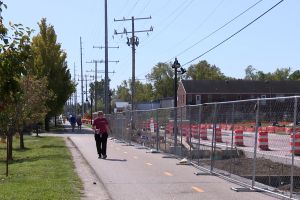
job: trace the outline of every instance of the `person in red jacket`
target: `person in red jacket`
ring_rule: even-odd
[[[99,156],[97,157],[99,158],[103,157],[103,159],[106,159],[107,157],[106,151],[107,147],[107,144],[108,132],[112,132],[111,131],[109,124],[102,111],[100,111],[98,112],[98,116],[94,121],[92,127],[95,132],[94,138],[95,137],[97,151]]]

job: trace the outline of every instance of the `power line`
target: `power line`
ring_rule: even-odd
[[[215,7],[202,21],[192,32],[193,33],[190,33],[182,40],[176,44],[172,47],[168,48],[168,50],[167,51],[171,49],[173,49],[178,46],[191,37],[191,35],[196,34],[194,33],[198,33],[196,31],[200,29],[204,23],[206,23],[213,15],[220,6],[224,1],[225,0],[223,0],[219,2]],[[175,57],[174,57],[169,61],[174,60]]]
[[[169,60],[165,62],[163,62],[167,64],[173,60],[174,60],[174,58],[180,55],[181,55],[194,47],[203,41],[207,39],[225,27],[250,10],[264,0],[260,0],[255,3],[239,14],[235,17],[230,20],[223,25],[212,32],[191,46],[185,49],[175,56],[169,59]],[[212,15],[215,11],[217,7],[219,7],[222,3],[224,1],[221,1],[217,6],[205,20],[206,21],[208,17]],[[139,74],[142,75],[142,74],[143,73]]]
[[[183,14],[186,9],[191,5],[194,0],[189,0],[191,1],[185,1],[172,12],[167,18],[167,19],[169,18],[177,12],[177,10],[181,8],[181,9],[173,19],[165,26],[164,25],[162,30],[161,28],[148,42],[143,45],[142,46],[142,47],[146,46],[146,45],[151,43],[155,38],[171,26],[179,16]],[[184,5],[185,4],[187,5]]]
[[[250,10],[262,1],[264,0],[260,0],[258,1],[254,4],[249,7],[241,13],[227,22],[223,25],[203,38],[191,46],[185,49],[178,54],[176,56],[177,58],[180,54],[181,55],[187,51],[194,47],[203,41],[207,39],[213,35],[217,32],[222,29],[241,16]],[[173,57],[166,62],[173,60],[176,57],[174,56],[175,57]]]
[[[208,53],[222,44],[229,40],[236,35],[245,29],[256,21],[262,17],[270,11],[276,7],[285,0],[281,0],[269,9],[255,19],[239,30],[233,34],[232,35],[221,42],[213,47],[202,54],[191,60],[182,65],[183,66],[184,66],[198,59]]]

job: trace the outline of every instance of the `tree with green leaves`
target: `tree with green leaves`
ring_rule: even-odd
[[[1,39],[0,48],[0,111],[0,130],[7,135],[8,149],[7,156],[7,160],[12,160],[12,145],[13,135],[16,129],[16,122],[19,117],[18,106],[23,91],[21,87],[20,82],[21,78],[26,75],[29,68],[28,63],[31,58],[30,41],[31,29],[20,24],[9,23],[10,28],[8,30],[3,24],[3,19],[4,18],[0,17],[0,41]],[[0,1],[0,8],[2,13],[2,8],[7,6]]]
[[[174,95],[174,69],[172,69],[171,64],[171,63],[168,64],[164,63],[158,63],[157,65],[152,68],[151,73],[147,74],[146,77],[149,82],[153,84],[154,96],[155,99],[170,97]],[[179,82],[180,78],[179,76],[178,80]]]
[[[130,94],[130,90],[129,83],[125,80],[124,79],[120,86],[117,86],[116,97],[118,99],[129,102],[131,98]]]
[[[102,80],[96,82],[96,88],[95,86],[95,82],[90,83],[89,95],[90,94],[92,94],[92,97],[94,105],[95,105],[95,88],[97,91],[96,90],[97,96],[97,110],[103,110],[104,108],[104,91],[105,81],[104,79],[100,79]]]
[[[293,76],[291,76],[291,68],[278,68],[273,72],[264,73],[263,71],[259,71],[255,69],[252,65],[248,65],[250,66],[246,67],[245,72],[246,74],[244,79],[249,80],[258,80],[262,81],[273,80],[294,80],[296,79],[292,79],[297,77],[297,72],[293,73]]]
[[[297,70],[295,71],[289,75],[289,80],[300,80],[300,70]]]
[[[18,117],[16,120],[17,129],[20,135],[20,148],[24,150],[23,132],[23,128],[28,125],[36,125],[44,119],[49,110],[47,107],[46,102],[51,99],[53,95],[51,91],[45,92],[47,89],[48,82],[46,77],[41,78],[37,78],[37,76],[30,74],[26,74],[28,75],[22,77],[20,82],[21,84],[22,94],[20,97],[17,105]],[[36,130],[36,131],[38,135],[38,131]]]
[[[136,81],[135,84],[136,97],[135,98],[137,102],[146,102],[152,100],[154,100],[154,96],[153,89],[152,85],[149,83],[145,83],[145,84],[139,81]]]
[[[203,60],[198,63],[199,64],[194,64],[189,67],[185,76],[187,79],[198,80],[222,80],[229,79],[229,77],[227,77],[221,72],[220,68],[219,68],[214,65],[210,65],[206,60]]]
[[[45,118],[45,129],[49,131],[49,121],[51,117],[55,117],[63,111],[63,107],[70,96],[75,90],[75,85],[72,81],[70,72],[67,65],[66,58],[66,53],[61,49],[61,45],[57,41],[57,36],[54,29],[53,25],[48,25],[44,17],[39,24],[40,31],[39,34],[32,39],[32,47],[34,55],[34,66],[37,71],[38,76],[42,77],[46,76],[48,79],[48,90],[54,92],[54,97],[47,101],[47,107],[50,109]]]

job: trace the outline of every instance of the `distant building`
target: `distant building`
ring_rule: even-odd
[[[241,100],[248,99],[279,97],[299,95],[300,93],[300,81],[263,81],[241,80],[182,80],[179,84],[177,94],[178,94],[177,103],[178,107],[188,105],[194,105],[213,102],[220,102]]]
[[[178,84],[177,97],[177,104],[179,108],[187,105],[195,105],[216,102],[223,102],[250,99],[265,98],[282,97],[300,95],[300,81],[262,81],[240,80],[183,80]],[[266,101],[261,101],[261,106],[268,106],[264,108],[265,112],[265,118],[273,118],[276,120],[281,119],[284,113],[276,112],[272,112],[272,107],[271,103],[267,104]],[[189,113],[188,109],[184,107],[181,113],[183,119],[187,118],[189,114],[195,120],[199,114],[196,108]],[[231,107],[222,107],[222,115],[218,115],[219,118],[229,116],[232,111]],[[212,114],[213,110],[208,111],[208,109],[212,109],[212,107],[206,107],[206,112]],[[285,102],[280,100],[276,102],[276,106],[279,107],[281,103]],[[207,115],[201,119],[208,118],[211,116]],[[242,107],[238,109],[243,109]]]
[[[128,111],[130,107],[130,104],[127,102],[123,102],[124,101],[120,102],[115,102],[116,107],[114,109],[114,113]]]
[[[160,108],[167,108],[174,107],[174,97],[170,97],[168,98],[160,99]]]
[[[156,109],[160,108],[160,104],[159,101],[153,101],[149,102],[145,102],[137,103],[136,106],[136,110],[149,110]]]

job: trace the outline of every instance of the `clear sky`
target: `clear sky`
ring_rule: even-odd
[[[140,44],[136,50],[136,78],[146,82],[145,77],[158,62],[173,62],[175,55],[182,65],[190,61],[224,40],[245,26],[280,1],[278,0],[267,0],[261,1],[253,8],[208,38],[203,40],[207,36],[237,16],[259,0],[134,0],[108,0],[108,29],[109,47],[119,46],[119,49],[109,49],[109,61],[119,60],[119,64],[109,63],[109,71],[114,73],[109,75],[111,82],[110,88],[116,88],[122,81],[131,78],[131,47],[127,46],[126,35],[113,37],[115,28],[119,33],[125,28],[131,32],[131,21],[121,22],[114,22],[114,19],[137,17],[152,17],[152,19],[135,21],[135,30],[148,30],[152,25],[155,31],[147,33],[137,33]],[[202,60],[206,60],[211,64],[215,64],[227,76],[241,78],[245,77],[245,68],[250,65],[257,69],[266,72],[274,72],[276,68],[291,67],[292,71],[299,69],[300,47],[300,28],[299,24],[300,16],[300,0],[285,0],[278,6],[228,41],[191,63],[195,64]],[[21,23],[38,31],[37,24],[43,17],[47,18],[47,22],[54,26],[59,42],[68,55],[67,60],[73,76],[74,72],[73,68],[75,62],[76,74],[80,74],[80,37],[82,37],[83,45],[83,74],[94,75],[90,72],[95,66],[87,61],[104,59],[104,49],[97,49],[92,46],[104,46],[104,0],[17,0],[2,0],[9,8],[2,13],[6,24],[10,21],[17,23]],[[97,69],[104,70],[104,64],[99,64]],[[97,76],[104,78],[104,73]],[[183,51],[192,46],[188,51]],[[190,64],[184,66],[186,69]]]

